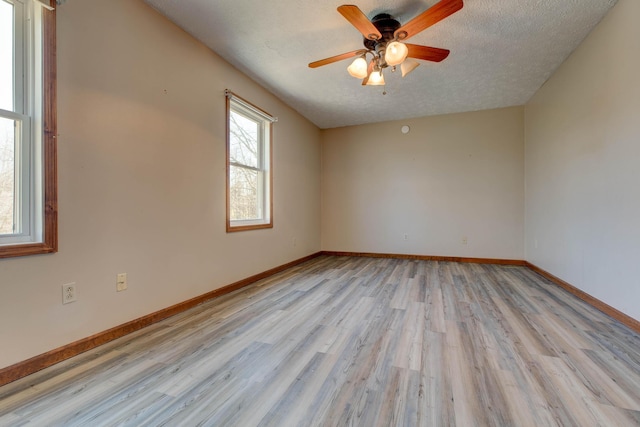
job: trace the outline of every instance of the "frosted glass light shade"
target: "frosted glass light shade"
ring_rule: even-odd
[[[367,82],[367,85],[375,85],[373,86],[381,85],[385,85],[385,83],[383,75],[381,71],[372,71]]]
[[[358,57],[360,58],[355,59],[352,63],[347,69],[350,75],[354,77],[359,79],[363,79],[367,77],[368,66],[366,60],[362,57]]]
[[[401,67],[402,77],[404,77],[420,65],[417,61],[410,59],[408,59],[401,64]]]
[[[408,54],[408,49],[406,45],[399,42],[393,41],[387,45],[385,53],[385,60],[388,65],[393,66],[401,64],[406,58]]]

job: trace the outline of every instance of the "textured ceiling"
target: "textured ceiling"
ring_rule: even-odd
[[[450,49],[451,55],[441,63],[421,61],[421,65],[404,79],[398,73],[385,72],[386,96],[381,87],[364,87],[345,71],[351,59],[314,69],[307,68],[308,62],[362,48],[362,36],[335,9],[345,1],[291,0],[262,1],[250,0],[144,0],[152,6],[277,96],[321,128],[326,128],[449,113],[522,105],[529,99],[597,24],[618,0],[465,0],[463,9],[410,39],[411,43]],[[358,0],[355,4],[370,18],[379,13],[390,13],[403,24],[436,3],[436,0]]]

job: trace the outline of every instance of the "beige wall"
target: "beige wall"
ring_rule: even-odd
[[[11,364],[320,250],[320,130],[139,0],[69,1],[58,8],[59,172],[60,252],[52,255],[0,260],[0,368]],[[225,234],[225,87],[232,90],[280,118],[274,129],[274,229]],[[77,283],[78,302],[61,305],[61,285],[70,282]],[[116,273],[128,272],[129,291],[115,293]]]
[[[633,317],[640,320],[640,85],[638,81],[640,74],[640,3],[636,0],[620,0],[582,44],[526,106],[526,259]]]
[[[322,246],[325,250],[518,259],[523,259],[523,208],[524,198],[523,175],[523,108],[510,108],[423,118],[324,130],[322,136]],[[401,125],[410,125],[410,134],[401,134]],[[468,244],[461,244],[466,235]]]

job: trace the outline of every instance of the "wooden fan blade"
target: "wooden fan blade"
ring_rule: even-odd
[[[393,35],[400,40],[405,40],[417,34],[440,21],[451,15],[459,10],[463,8],[463,0],[441,0],[441,1],[396,30]]]
[[[374,69],[374,62],[373,60],[369,63],[367,73],[367,77],[364,78],[362,82],[362,85],[366,85],[368,82],[370,76]]]
[[[344,16],[366,39],[373,40],[378,40],[382,38],[382,36],[378,29],[371,23],[365,14],[355,5],[342,5],[337,8],[338,12]]]
[[[449,50],[419,45],[405,43],[408,49],[408,57],[430,61],[435,62],[440,62],[447,58],[450,52]]]
[[[327,58],[310,63],[307,65],[311,68],[315,68],[326,65],[336,62],[363,54],[365,50],[360,49],[355,51],[349,52]]]

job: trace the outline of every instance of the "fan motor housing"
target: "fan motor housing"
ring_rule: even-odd
[[[389,41],[394,39],[394,33],[401,25],[391,14],[382,13],[376,15],[371,21],[374,26],[378,29],[382,36],[381,40],[374,40],[364,39],[364,46],[369,50],[376,50],[376,46],[381,43],[386,43]]]

